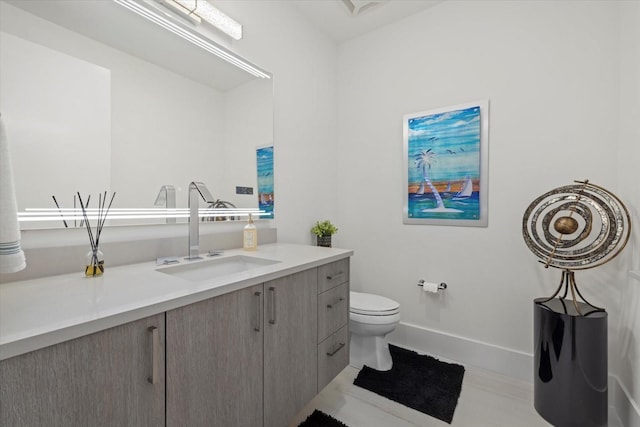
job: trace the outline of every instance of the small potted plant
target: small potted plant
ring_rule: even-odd
[[[329,220],[321,221],[317,221],[313,227],[312,226],[311,232],[317,236],[317,246],[331,247],[331,236],[337,232],[338,228],[333,225]]]

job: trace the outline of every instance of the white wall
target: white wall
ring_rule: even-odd
[[[278,241],[311,244],[310,228],[317,219],[336,218],[337,161],[335,157],[337,140],[336,135],[336,46],[302,17],[285,1],[265,1],[227,0],[216,2],[216,6],[242,23],[244,27],[243,39],[236,42],[226,42],[228,47],[274,74],[275,122],[274,140],[275,192],[275,220],[278,230]]]
[[[544,270],[524,244],[521,233],[522,214],[533,199],[552,188],[586,178],[613,191],[629,195],[633,184],[636,194],[627,201],[637,207],[637,183],[640,179],[637,166],[620,171],[618,111],[627,104],[637,109],[637,96],[621,104],[619,18],[617,2],[537,2],[449,1],[340,46],[338,60],[338,197],[341,244],[354,250],[352,288],[389,296],[401,303],[402,322],[522,356],[532,354],[532,299],[553,293],[561,275],[558,270]],[[402,115],[485,98],[490,100],[489,157],[489,226],[484,228],[402,225]],[[585,297],[608,308],[610,329],[610,355],[616,353],[623,287],[632,250],[627,250],[615,261],[598,269],[576,273]],[[436,296],[421,294],[415,283],[420,279],[448,282],[448,291]],[[636,133],[635,140],[620,144],[620,150],[639,143]],[[626,73],[626,80],[637,85],[637,74]],[[627,27],[638,26],[638,18],[630,18]],[[460,354],[460,360],[472,360],[474,355]],[[617,373],[619,361],[611,360],[612,369]],[[413,343],[428,348],[430,343]]]
[[[612,325],[614,330],[618,329],[618,342],[610,356],[616,365],[616,374],[635,402],[636,408],[628,408],[626,412],[620,414],[621,418],[636,419],[636,425],[629,421],[628,425],[640,426],[640,183],[638,165],[640,158],[640,128],[637,121],[640,116],[640,2],[629,2],[620,3],[620,90],[619,123],[620,127],[618,157],[619,196],[623,199],[631,211],[634,230],[624,256],[618,265],[621,271],[634,270],[638,272],[636,279],[625,277],[619,283],[619,323]]]

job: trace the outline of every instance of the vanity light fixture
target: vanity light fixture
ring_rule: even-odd
[[[204,20],[229,36],[235,40],[241,40],[243,33],[242,25],[215,7],[206,0],[155,0],[160,2],[172,10],[187,18],[194,24],[199,25]]]
[[[203,49],[244,70],[257,77],[271,79],[270,75],[247,62],[239,58],[232,53],[217,45],[213,42],[200,34],[180,25],[168,17],[168,13],[163,15],[160,11],[135,0],[112,0],[116,3],[154,23],[186,40]]]
[[[140,208],[136,209],[118,208],[112,208],[109,213],[109,221],[127,219],[144,219],[185,218],[189,218],[189,209],[185,208],[175,208],[171,209],[157,208]],[[23,212],[18,212],[18,222],[60,221],[63,220],[70,221],[76,220],[81,222],[84,218],[81,209],[65,208],[56,209],[46,208],[28,208]],[[253,217],[259,216],[268,216],[271,214],[256,208],[199,208],[199,217],[203,218],[220,217],[249,217],[250,213]],[[86,211],[89,219],[98,219],[99,209],[87,209]]]

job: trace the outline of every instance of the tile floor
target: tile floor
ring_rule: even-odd
[[[551,426],[539,416],[533,406],[533,385],[528,382],[504,376],[478,368],[467,366],[461,393],[451,426],[456,427],[540,427]],[[334,417],[351,427],[432,427],[449,426],[449,424],[394,402],[369,391],[353,385],[353,381],[359,370],[349,366],[297,415],[289,427],[295,427],[307,417],[314,409],[318,409]]]

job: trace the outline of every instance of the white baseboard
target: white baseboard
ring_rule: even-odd
[[[518,351],[446,333],[429,329],[419,326],[401,322],[396,328],[394,332],[388,335],[389,342],[437,357],[443,358],[497,372],[508,376],[525,380],[533,383],[533,355]]]
[[[388,337],[390,343],[441,358],[467,365],[475,366],[515,378],[533,382],[533,354],[526,353],[467,338],[430,329],[407,323],[401,322]],[[609,375],[608,382],[608,400],[610,412],[614,412],[620,420],[622,427],[640,427],[640,408],[616,375]]]

